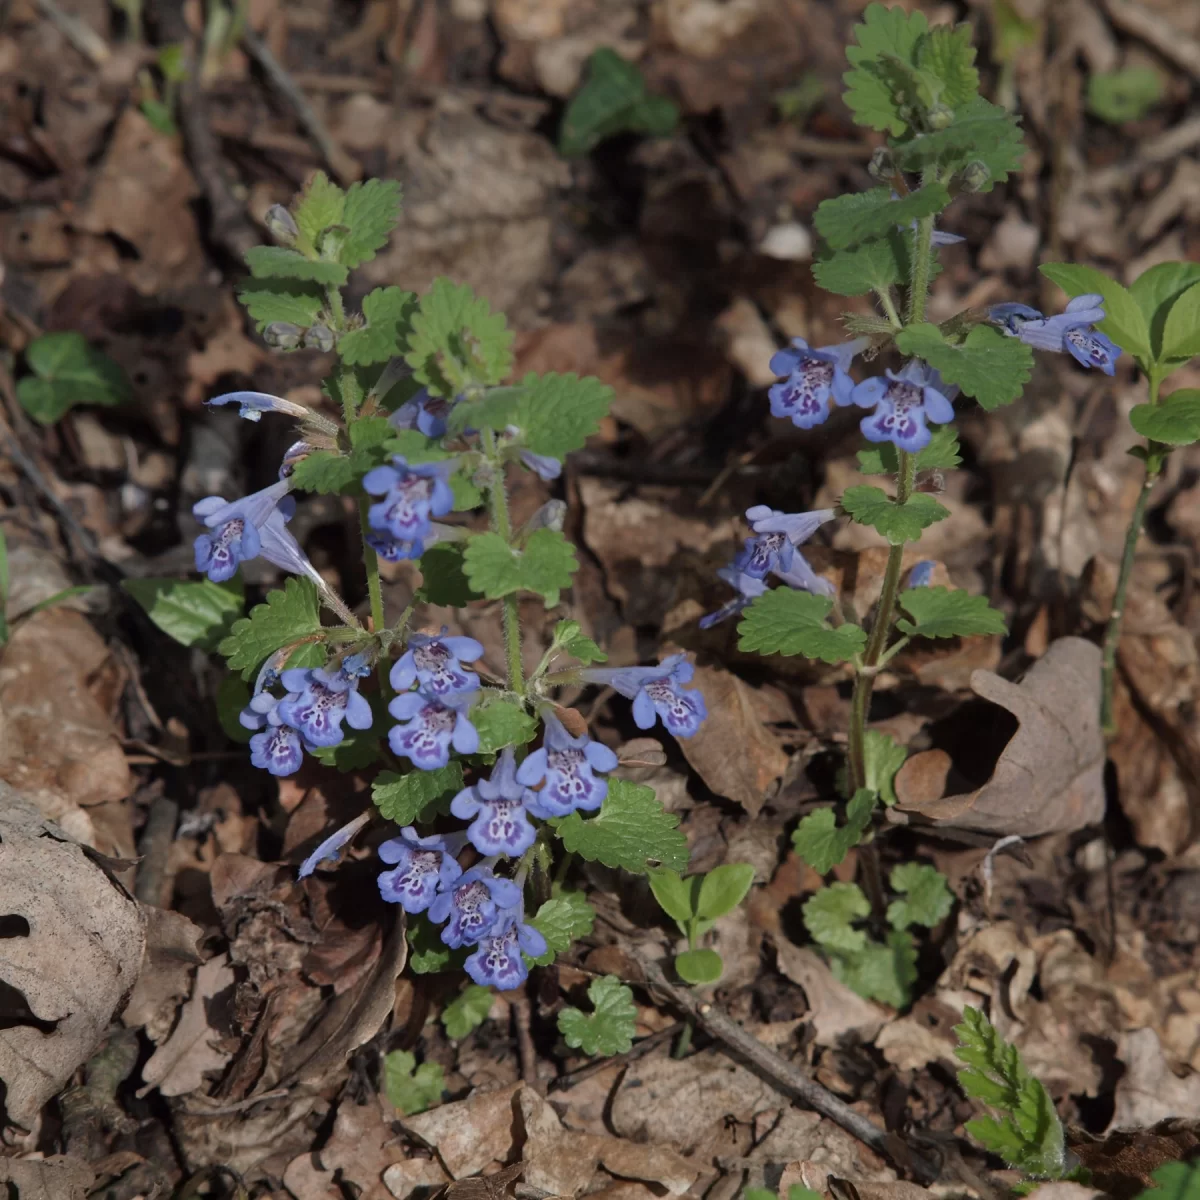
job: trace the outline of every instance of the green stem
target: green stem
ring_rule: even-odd
[[[852,790],[865,786],[866,775],[864,751],[865,733],[874,681],[890,634],[902,568],[904,544],[890,547],[881,595],[860,668],[855,677],[849,735],[849,761]],[[903,505],[911,493],[915,476],[915,456],[898,449],[899,465],[897,480],[896,504]]]
[[[488,487],[490,528],[511,545],[512,532],[503,462],[499,459],[494,431],[484,429],[482,436],[482,443],[492,469],[492,477]],[[517,595],[503,597],[502,617],[509,689],[519,696],[524,696],[525,688]]]
[[[902,322],[889,288],[877,288],[876,294],[885,313],[894,328],[898,330],[902,327]]]
[[[336,334],[342,333],[345,326],[345,313],[344,304],[340,289],[331,285],[325,289],[326,300],[330,315],[332,331]]]
[[[1128,588],[1150,495],[1162,469],[1162,458],[1148,442],[1143,483],[1128,526],[1113,603],[1103,642],[1101,684],[1101,725],[1106,737],[1117,733],[1113,712],[1116,658]],[[1161,379],[1158,372],[1152,372],[1149,378],[1149,402],[1154,405],[1158,404]]]
[[[932,267],[932,236],[935,220],[934,214],[919,219],[914,237],[912,272],[908,296],[907,324],[916,324],[924,321],[926,304]]]

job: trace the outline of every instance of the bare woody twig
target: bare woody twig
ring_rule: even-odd
[[[1188,73],[1194,78],[1200,80],[1200,41],[1182,33],[1161,15],[1132,0],[1103,0],[1104,7],[1110,19],[1117,28],[1145,42],[1165,58]]]
[[[639,956],[638,961],[653,989],[661,994],[678,1010],[693,1020],[738,1057],[744,1060],[782,1092],[793,1096],[858,1139],[879,1155],[892,1160],[897,1158],[897,1147],[887,1133],[756,1038],[720,1009],[691,992],[669,983],[658,965]],[[935,1179],[940,1171],[912,1146],[906,1146],[908,1163],[918,1174],[928,1180]]]
[[[357,161],[339,147],[305,95],[262,39],[248,28],[241,37],[247,51],[264,72],[271,83],[294,110],[299,123],[324,158],[331,171],[343,185],[361,179],[362,169]]]
[[[37,6],[44,15],[53,23],[68,42],[94,65],[99,66],[106,62],[112,55],[107,42],[84,21],[61,8],[54,0],[36,0]]]

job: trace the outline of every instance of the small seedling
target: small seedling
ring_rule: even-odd
[[[663,868],[650,874],[650,885],[657,901],[667,915],[671,917],[688,941],[688,950],[675,957],[674,966],[680,978],[693,985],[713,984],[719,979],[723,970],[722,958],[715,950],[700,947],[698,943],[712,928],[716,920],[733,910],[744,898],[753,882],[755,869],[748,863],[723,865],[704,875],[697,875],[684,879],[675,871]]]

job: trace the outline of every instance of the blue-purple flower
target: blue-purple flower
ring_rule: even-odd
[[[762,505],[755,505],[745,511],[756,537],[747,540],[744,550],[734,561],[734,568],[757,578],[764,578],[767,572],[772,572],[792,586],[823,594],[833,594],[833,585],[815,574],[807,560],[795,548],[809,539],[820,526],[836,517],[836,509],[826,509],[790,514]]]
[[[378,884],[381,896],[387,902],[399,904],[409,914],[423,913],[434,901],[439,890],[445,891],[451,888],[463,874],[455,856],[461,850],[465,840],[462,834],[420,836],[412,825],[401,829],[400,836],[384,842],[378,849],[380,859],[393,868],[378,874]]]
[[[252,391],[238,391],[220,395],[205,402],[211,406],[221,406],[232,403],[239,404],[239,417],[254,422],[260,421],[263,412],[279,412],[293,417],[304,418],[311,414],[311,409],[271,394]]]
[[[873,377],[857,385],[853,392],[853,402],[861,407],[873,407],[875,412],[860,422],[862,433],[872,442],[890,441],[900,449],[913,454],[929,444],[932,434],[926,422],[946,423],[954,418],[953,404],[938,387],[940,379],[926,364],[913,359],[898,373],[887,371],[887,379]]]
[[[693,736],[707,715],[703,694],[697,689],[682,690],[681,685],[690,681],[694,672],[692,664],[681,653],[667,657],[658,667],[588,668],[580,672],[581,680],[610,686],[618,692],[633,700],[632,711],[635,723],[642,729],[652,728],[659,716],[670,733],[679,738]]]
[[[279,699],[265,691],[252,699],[249,706],[239,715],[239,721],[245,728],[261,730],[250,738],[251,764],[278,777],[294,774],[301,767],[304,745],[301,735],[297,730],[283,722],[278,712]]]
[[[443,889],[430,906],[428,912],[429,919],[436,924],[447,922],[441,934],[442,942],[452,948],[474,944],[491,932],[501,911],[519,905],[522,890],[511,880],[495,876],[489,866],[479,865],[465,872],[457,881]]]
[[[541,788],[525,803],[528,811],[539,818],[547,819],[565,816],[578,809],[593,811],[600,807],[608,791],[607,780],[597,778],[593,772],[610,772],[618,765],[617,756],[611,749],[583,734],[573,737],[558,718],[548,711],[544,716],[544,744],[521,763],[516,775],[517,782],[531,788]]]
[[[396,410],[389,419],[389,423],[398,430],[416,429],[428,438],[441,438],[447,431],[447,418],[456,401],[432,396],[423,387]]]
[[[519,856],[533,844],[536,832],[529,820],[526,805],[533,797],[527,788],[517,781],[513,748],[509,747],[500,754],[489,778],[466,787],[457,794],[451,804],[452,815],[465,820],[474,819],[467,830],[468,839],[481,854],[488,856],[496,855]]]
[[[521,462],[545,482],[550,482],[558,478],[562,471],[562,464],[560,460],[550,456],[537,454],[527,449],[521,449],[519,455]]]
[[[476,639],[460,636],[448,636],[444,626],[440,635],[409,634],[405,653],[393,666],[390,673],[391,687],[398,692],[407,692],[417,680],[423,693],[437,698],[474,692],[481,686],[478,675],[462,666],[462,659],[472,663],[483,655],[483,646]]]
[[[401,723],[390,729],[388,737],[389,745],[395,756],[407,758],[420,770],[434,770],[448,765],[451,745],[460,755],[477,752],[479,741],[478,733],[465,712],[472,696],[448,696],[441,700],[418,691],[401,694],[390,701],[388,712]]]
[[[394,456],[392,464],[374,468],[363,477],[362,486],[370,495],[380,495],[384,499],[368,508],[368,521],[372,529],[387,534],[397,542],[408,546],[407,557],[420,557],[424,548],[424,540],[430,532],[431,517],[446,515],[453,506],[453,496],[446,478],[448,468],[445,463],[430,463],[410,466],[402,456]]]
[[[1102,296],[1098,294],[1083,294],[1070,300],[1063,313],[1047,318],[1037,310],[1015,302],[1004,303],[990,307],[988,314],[991,321],[1001,327],[1007,335],[1017,337],[1034,348],[1054,352],[1068,352],[1085,367],[1099,369],[1111,377],[1115,372],[1115,362],[1123,350],[1109,338],[1091,327],[1106,317]]]
[[[912,567],[907,577],[907,588],[931,587],[934,570],[937,564],[932,560],[921,560]]]
[[[521,985],[528,977],[528,970],[522,952],[535,959],[548,952],[546,940],[538,930],[524,922],[520,908],[507,910],[498,922],[495,931],[479,943],[478,948],[465,960],[464,967],[471,979],[480,986],[491,986],[499,990],[511,990]]]
[[[368,821],[371,814],[368,810],[337,830],[323,841],[318,846],[303,862],[298,871],[298,878],[304,878],[311,874],[320,863],[336,859],[338,853],[357,833]]]
[[[837,345],[811,349],[804,338],[794,338],[790,348],[775,352],[769,364],[772,373],[786,377],[769,389],[770,411],[776,417],[791,419],[796,426],[807,429],[824,422],[831,412],[831,400],[840,405],[849,405],[854,384],[848,372],[852,359],[868,344],[865,338]]]
[[[369,703],[357,690],[359,676],[341,668],[332,672],[319,668],[295,668],[282,671],[281,680],[289,695],[280,702],[276,711],[283,722],[299,731],[309,747],[329,747],[339,744],[345,736],[342,727],[343,719],[355,730],[368,730],[372,725],[373,717]]]
[[[206,497],[193,505],[193,514],[211,531],[196,537],[194,548],[196,570],[206,573],[212,582],[225,582],[235,574],[240,563],[258,557],[262,550],[262,529],[290,488],[290,484],[285,480],[230,503],[217,496]],[[281,524],[273,531],[286,533]]]
[[[750,603],[768,590],[766,584],[760,579],[741,570],[733,563],[716,571],[716,575],[735,589],[738,594],[719,609],[700,618],[698,624],[701,629],[708,629],[742,612]]]

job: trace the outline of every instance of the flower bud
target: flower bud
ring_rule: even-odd
[[[322,258],[328,261],[337,261],[350,231],[345,225],[335,225],[326,229],[317,238],[317,248]]]
[[[991,172],[985,162],[975,160],[966,166],[960,176],[960,183],[962,191],[972,193],[982,190],[991,179]]]
[[[263,333],[263,338],[267,345],[275,349],[292,350],[299,347],[305,332],[297,325],[286,322],[274,322],[267,325]]]
[[[893,179],[897,172],[897,164],[890,148],[882,146],[875,149],[867,168],[868,172],[875,180],[886,181]]]
[[[954,114],[953,110],[941,103],[936,103],[926,113],[926,122],[931,130],[938,131],[947,128],[954,120]]]
[[[318,324],[311,327],[305,334],[303,343],[305,348],[327,353],[333,350],[335,345],[335,338],[333,332],[326,325]]]
[[[264,216],[264,224],[273,237],[281,244],[291,246],[298,236],[299,230],[293,217],[286,207],[280,204],[275,204],[268,209]]]

